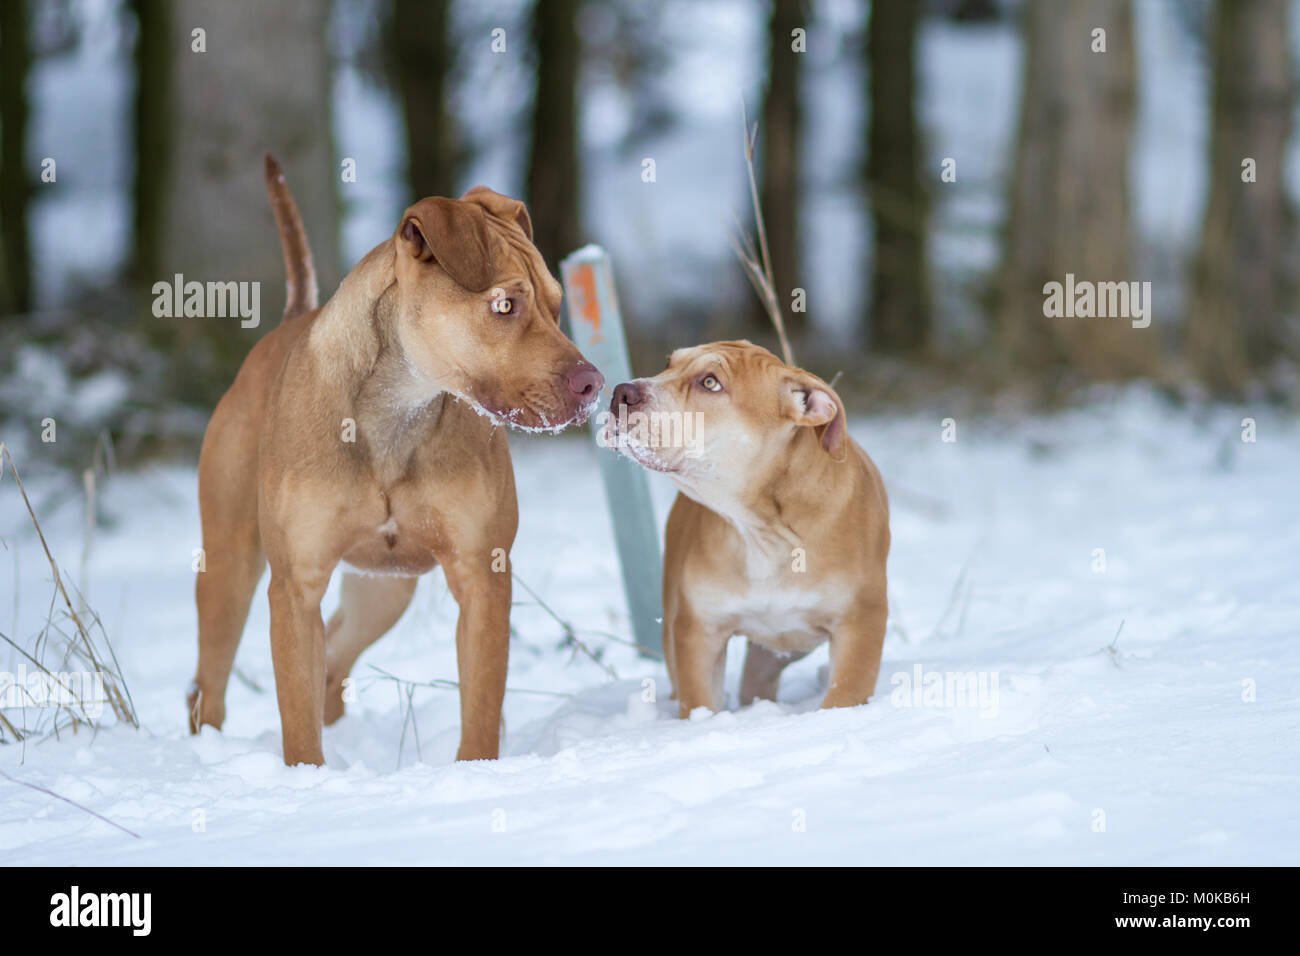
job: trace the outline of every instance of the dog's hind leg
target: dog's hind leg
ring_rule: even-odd
[[[345,708],[343,683],[362,652],[381,637],[399,620],[411,601],[418,581],[417,577],[369,576],[350,573],[344,573],[341,584],[341,602],[326,626],[324,724],[329,725],[342,718]]]
[[[199,659],[197,671],[189,692],[190,732],[196,734],[203,723],[221,729],[225,715],[225,693],[252,598],[267,563],[259,544],[253,541],[236,548],[214,550],[205,549],[206,570],[199,574],[196,584],[196,596],[199,612]]]
[[[225,448],[226,440],[237,438],[235,429],[210,428],[200,460],[199,478],[203,549],[196,579],[196,597],[199,631],[199,655],[197,671],[188,695],[190,732],[197,733],[203,724],[221,728],[225,715],[225,693],[251,602],[267,562],[260,541],[255,467],[250,469],[242,449]]]
[[[747,641],[747,651],[742,674],[740,697],[740,706],[748,706],[758,699],[776,701],[780,675],[787,666],[805,657],[807,652],[794,652],[780,654],[752,641]]]

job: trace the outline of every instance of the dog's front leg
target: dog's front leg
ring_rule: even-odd
[[[820,707],[827,708],[864,705],[874,692],[879,672],[887,618],[887,600],[882,588],[879,593],[869,593],[863,596],[833,629],[830,640],[830,686]]]
[[[509,628],[512,588],[508,562],[495,562],[503,570],[494,570],[491,562],[469,566],[466,561],[443,566],[451,589],[460,609],[456,634],[458,671],[460,687],[461,739],[457,760],[496,759],[499,754],[501,716],[508,668]]]
[[[273,560],[269,589],[271,644],[278,702],[281,717],[283,755],[286,765],[305,764],[323,765],[322,736],[325,670],[325,636],[320,604],[329,581],[330,573],[295,574],[293,568],[277,567]]]

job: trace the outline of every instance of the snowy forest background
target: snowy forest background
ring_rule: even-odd
[[[1297,400],[1293,190],[1300,162],[1293,131],[1295,20],[1286,1],[1213,4],[1207,0],[1081,0],[1062,5],[972,0],[904,0],[879,6],[848,0],[450,2],[446,0],[286,0],[272,4],[202,0],[5,0],[1,28],[3,150],[0,180],[0,416],[59,413],[91,440],[107,429],[122,459],[191,443],[259,330],[220,320],[153,319],[148,288],[160,278],[261,279],[268,322],[278,309],[282,268],[259,177],[263,149],[279,156],[305,215],[325,295],[364,252],[387,235],[407,201],[484,184],[527,200],[549,263],[591,240],[612,250],[641,375],[655,371],[664,351],[685,343],[745,335],[770,344],[773,338],[727,242],[733,219],[750,220],[742,150],[741,99],[759,123],[760,175],[779,291],[806,290],[807,313],[792,313],[797,357],[827,377],[838,371],[850,402],[916,401],[956,387],[963,398],[1026,388],[1029,402],[1055,401],[1093,383],[1146,377],[1176,395]],[[1066,275],[1153,282],[1153,328],[1133,331],[1116,322],[1045,323],[1041,286]],[[1092,53],[1085,38],[1098,26],[1108,31],[1108,52]],[[206,53],[191,52],[194,25],[206,29]],[[1258,180],[1244,185],[1239,166],[1254,158]],[[806,53],[791,52],[794,28],[806,29]],[[41,181],[44,159],[56,161],[57,181]],[[655,182],[642,181],[644,159],[655,160]],[[342,180],[344,161],[354,160],[355,182]],[[940,179],[947,158],[957,179]]]

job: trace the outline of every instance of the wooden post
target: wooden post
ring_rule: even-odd
[[[662,655],[662,571],[658,529],[645,470],[611,449],[599,448],[598,457],[616,542],[626,600],[636,642],[653,655]],[[601,247],[589,245],[569,255],[561,264],[566,319],[570,336],[583,353],[604,375],[610,386],[629,380],[632,376],[609,256]],[[598,435],[605,419],[598,413],[590,419],[593,438]]]

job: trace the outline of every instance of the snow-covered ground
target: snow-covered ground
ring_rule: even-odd
[[[857,418],[852,432],[877,460],[893,496],[890,629],[876,699],[861,709],[818,712],[825,648],[789,669],[778,703],[681,722],[670,702],[639,703],[645,678],[666,698],[663,667],[595,633],[629,634],[593,447],[575,438],[514,440],[522,516],[515,569],[619,676],[561,648],[562,627],[518,589],[502,760],[456,765],[457,693],[419,688],[403,743],[404,699],[391,680],[365,680],[351,713],[326,733],[327,768],[283,767],[263,595],[258,596],[239,656],[239,669],[263,691],[233,681],[226,732],[186,735],[183,696],[196,657],[190,557],[198,542],[194,472],[182,468],[114,477],[101,504],[111,526],[98,532],[89,564],[89,596],[109,627],[144,726],[0,750],[0,769],[14,778],[51,789],[140,834],[137,840],[69,805],[0,778],[0,862],[31,864],[435,863],[1294,864],[1299,863],[1300,731],[1300,430],[1296,422],[1249,410],[1173,411],[1145,392],[1131,391],[1055,417],[956,421],[956,442],[941,441],[944,414]],[[398,627],[361,659],[356,675],[454,680],[454,605],[435,571]],[[0,630],[30,636],[47,610],[50,583],[9,476],[0,485]],[[81,504],[64,496],[40,515],[58,559],[75,571],[81,558]],[[963,707],[903,693],[920,676],[975,673],[986,695]],[[728,682],[733,707],[742,645],[733,644]],[[55,497],[53,481],[29,478],[36,502]],[[1257,418],[1257,441],[1241,441],[1244,416]],[[654,476],[661,510],[672,492]]]

